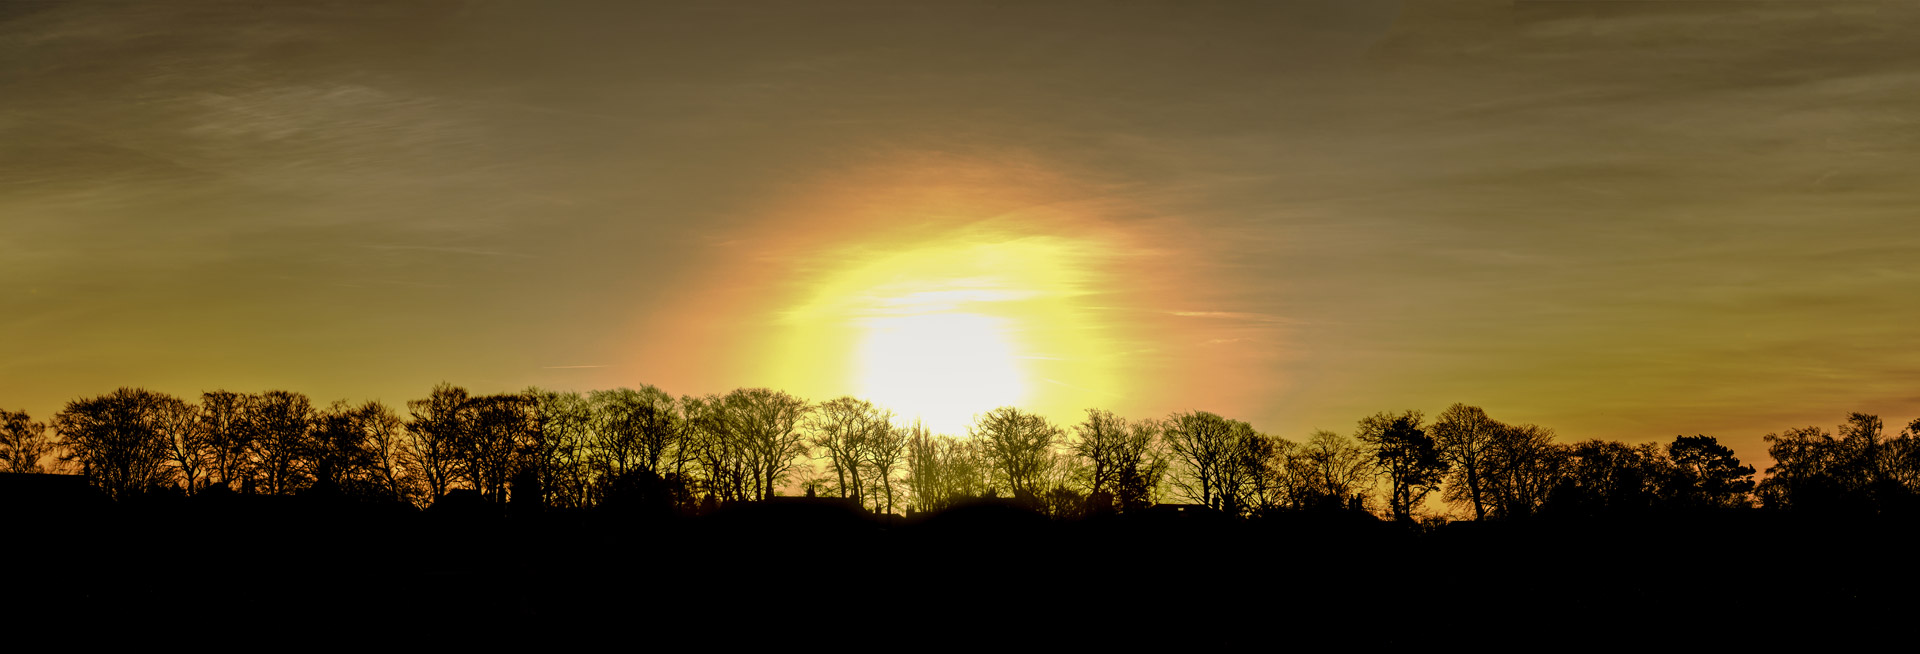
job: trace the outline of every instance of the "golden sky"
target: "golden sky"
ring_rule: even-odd
[[[1915,4],[1902,2],[1585,2],[1003,3],[257,2],[0,3],[0,405],[46,419],[67,400],[133,384],[179,394],[276,388],[401,405],[444,379],[479,391],[653,384],[680,395],[771,385],[816,400],[856,393],[952,432],[973,412],[1012,402],[1068,424],[1094,405],[1136,417],[1209,409],[1294,440],[1381,411],[1475,403],[1499,419],[1552,426],[1563,440],[1713,434],[1764,466],[1761,434],[1869,411],[1901,424],[1920,413],[1920,218],[1920,44]]]

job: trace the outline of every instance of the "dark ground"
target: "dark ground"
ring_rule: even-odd
[[[1256,522],[1171,514],[1056,522],[1004,505],[978,505],[924,518],[884,521],[826,504],[745,505],[700,518],[552,513],[505,515],[484,507],[442,513],[306,498],[235,498],[42,510],[11,508],[4,548],[7,621],[51,633],[141,635],[158,643],[228,644],[187,634],[278,633],[349,639],[396,633],[467,639],[577,638],[626,647],[735,650],[744,646],[874,649],[902,646],[1085,649],[1354,647],[1368,649],[1761,647],[1883,642],[1906,650],[1917,619],[1914,524],[1874,519],[1819,521],[1755,512],[1511,524],[1457,523],[1423,533],[1349,514],[1291,515]]]

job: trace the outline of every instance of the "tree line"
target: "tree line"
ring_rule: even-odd
[[[1298,441],[1261,433],[1247,423],[1198,410],[1133,421],[1096,408],[1067,427],[1011,406],[978,414],[964,437],[935,434],[863,399],[845,397],[814,403],[771,389],[747,388],[720,395],[675,397],[651,385],[580,393],[539,389],[481,396],[443,383],[399,411],[377,401],[316,406],[303,394],[287,391],[202,393],[197,402],[135,387],[70,402],[46,425],[21,412],[0,412],[0,461],[6,471],[80,473],[110,498],[215,492],[268,495],[320,493],[425,507],[459,489],[491,502],[574,510],[638,505],[685,512],[709,510],[720,503],[769,499],[787,490],[845,498],[872,512],[937,511],[986,498],[1004,499],[1061,518],[1139,511],[1158,503],[1187,503],[1241,517],[1291,511],[1355,511],[1409,523],[1433,517],[1431,498],[1477,520],[1748,508],[1869,512],[1910,508],[1920,492],[1920,419],[1890,437],[1877,416],[1853,413],[1836,433],[1810,426],[1765,436],[1774,462],[1763,479],[1711,436],[1681,436],[1668,443],[1559,442],[1550,428],[1496,421],[1480,408],[1456,403],[1430,420],[1420,411],[1383,412],[1360,419],[1349,435],[1321,429]]]

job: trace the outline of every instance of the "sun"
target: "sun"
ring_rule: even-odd
[[[893,411],[903,421],[921,420],[933,432],[963,436],[974,415],[1002,406],[1078,411],[1110,376],[1100,367],[1101,331],[1078,306],[1088,294],[1088,275],[1074,241],[1060,237],[1027,236],[977,237],[886,249],[879,256],[850,254],[814,282],[807,301],[783,313],[780,322],[789,344],[779,366],[787,378],[821,396],[856,395]],[[823,371],[842,370],[838,380],[823,378]]]
[[[998,406],[1019,404],[1027,398],[1026,373],[1009,338],[1009,318],[971,313],[928,313],[869,319],[856,353],[858,394],[883,406],[912,413],[901,417],[921,420],[935,430],[951,432],[962,428],[976,412]]]

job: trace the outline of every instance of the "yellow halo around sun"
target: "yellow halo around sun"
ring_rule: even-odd
[[[838,255],[846,263],[812,283],[808,301],[782,314],[781,325],[788,341],[779,367],[801,386],[822,395],[852,394],[894,411],[904,421],[920,420],[937,433],[964,434],[974,415],[1005,405],[1068,415],[1111,398],[1111,375],[1105,364],[1103,331],[1081,304],[1090,295],[1094,271],[1083,244],[1068,238],[1043,236],[975,237],[889,250],[880,256]],[[822,379],[821,371],[842,370],[840,379]]]

